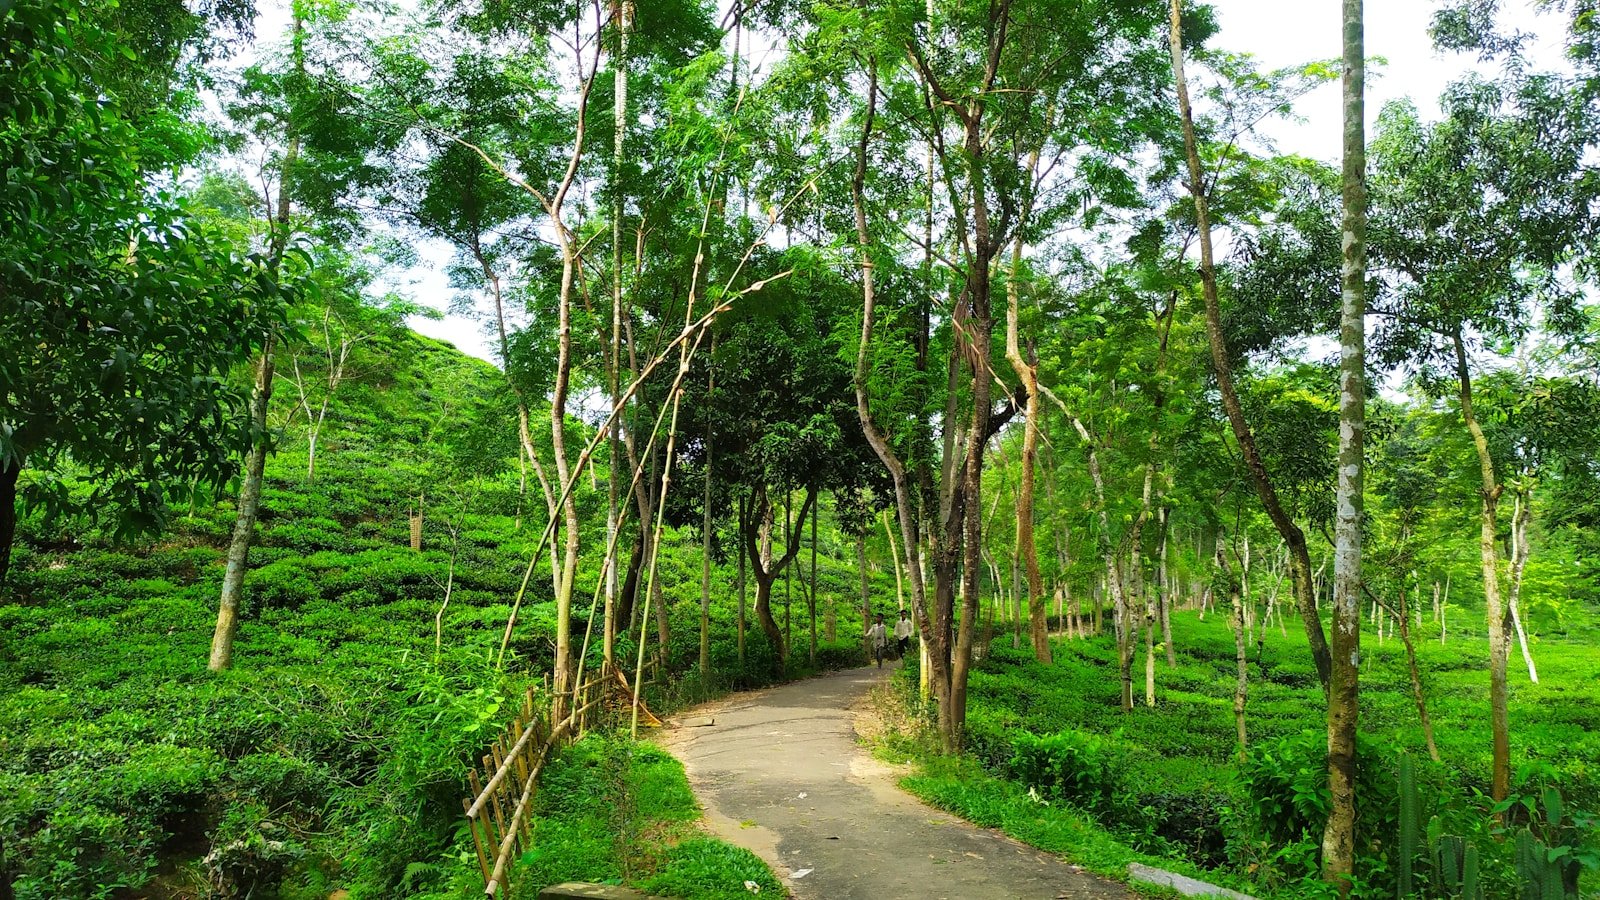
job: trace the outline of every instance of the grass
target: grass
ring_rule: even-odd
[[[528,686],[537,687],[550,667],[555,619],[548,568],[534,572],[504,670],[492,664],[539,525],[519,489],[516,439],[500,373],[432,340],[405,334],[361,346],[360,378],[340,390],[323,433],[315,483],[305,481],[305,444],[292,432],[270,460],[231,672],[205,669],[233,510],[232,497],[185,496],[167,533],[142,543],[118,544],[87,522],[46,523],[24,516],[12,572],[0,604],[0,876],[13,881],[19,900],[97,900],[117,896],[190,897],[225,891],[262,900],[323,900],[340,888],[353,900],[475,896],[483,885],[461,812],[468,762],[482,754]],[[653,709],[670,710],[720,691],[771,682],[770,650],[752,621],[746,665],[734,648],[733,560],[713,570],[714,679],[673,678],[694,668],[698,658],[699,538],[666,530],[658,573],[673,625],[667,678],[646,688]],[[696,841],[684,836],[658,894],[718,879],[741,863],[730,850]],[[824,545],[822,596],[841,596],[840,635],[857,634],[853,574],[836,560],[853,548]],[[461,525],[452,596],[436,650],[434,625],[449,567],[450,521]],[[422,552],[410,550],[407,513],[424,487],[429,497]],[[819,648],[819,668],[847,664],[859,653],[848,639]],[[600,566],[588,556],[580,568],[578,616],[585,616]],[[796,661],[806,661],[804,601],[794,601]],[[586,519],[586,547],[603,543],[603,517]],[[634,659],[636,633],[617,642],[620,657]],[[280,392],[274,422],[286,417],[293,392]],[[560,834],[561,816],[546,816],[545,829]]]
[[[517,897],[533,897],[543,885],[572,881],[629,885],[659,896],[734,900],[751,895],[745,884],[748,880],[770,895],[782,896],[782,888],[766,864],[750,852],[704,835],[696,825],[701,815],[681,765],[664,751],[645,743],[591,736],[566,749],[552,764],[541,783],[533,824],[532,850],[524,854],[512,875]]]
[[[939,758],[915,719],[880,738],[880,753],[918,763],[903,785],[926,801],[1112,877],[1123,877],[1128,863],[1140,861],[1262,896],[1308,896],[1321,888],[1314,879],[1319,823],[1302,843],[1275,837],[1269,819],[1278,808],[1262,800],[1263,785],[1306,785],[1313,795],[1320,791],[1324,705],[1301,633],[1268,628],[1251,652],[1248,720],[1252,769],[1240,769],[1232,713],[1235,644],[1226,620],[1179,611],[1173,618],[1179,665],[1169,670],[1158,646],[1157,705],[1125,713],[1119,708],[1114,645],[1109,637],[1054,641],[1054,663],[1040,666],[1027,652],[997,646],[970,676],[966,759]],[[1408,752],[1426,768],[1439,792],[1441,821],[1489,834],[1486,795],[1489,776],[1487,654],[1481,635],[1455,634],[1441,647],[1436,626],[1426,624],[1418,642],[1419,662],[1443,764],[1428,767],[1401,643],[1364,635],[1362,731],[1377,757],[1363,764],[1366,790],[1367,882],[1358,894],[1387,897],[1394,809],[1396,753]],[[1572,809],[1600,808],[1596,769],[1600,762],[1600,655],[1578,641],[1551,640],[1534,644],[1542,682],[1530,684],[1513,647],[1511,709],[1513,765],[1533,782],[1558,786]],[[1053,736],[1071,751],[1065,764],[1104,774],[1100,791],[1053,779],[1017,753],[1030,735]],[[1510,885],[1517,877],[1509,857],[1497,861],[1496,877]],[[1142,682],[1142,657],[1134,675]]]

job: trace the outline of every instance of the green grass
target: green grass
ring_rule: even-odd
[[[1123,713],[1118,702],[1114,644],[1109,637],[1054,643],[1055,661],[1046,667],[1028,653],[998,646],[971,674],[966,760],[939,759],[924,738],[892,735],[884,745],[888,754],[920,761],[905,787],[929,802],[1065,857],[1096,872],[1119,878],[1130,861],[1144,861],[1262,896],[1303,896],[1320,888],[1313,879],[1319,823],[1302,843],[1272,836],[1270,818],[1281,815],[1259,795],[1271,774],[1282,791],[1321,791],[1324,705],[1301,631],[1270,628],[1251,651],[1248,726],[1255,775],[1243,772],[1237,761],[1233,711],[1234,641],[1225,619],[1181,611],[1172,616],[1179,665],[1169,670],[1158,647],[1157,705]],[[1363,782],[1367,796],[1362,829],[1375,843],[1365,847],[1365,896],[1385,895],[1396,805],[1394,771],[1399,752],[1410,752],[1432,786],[1447,833],[1488,834],[1489,741],[1487,655],[1481,636],[1455,635],[1441,648],[1436,627],[1426,624],[1418,642],[1419,662],[1443,763],[1429,766],[1400,641],[1364,635],[1362,682]],[[1600,654],[1576,641],[1544,640],[1534,644],[1542,683],[1530,684],[1513,647],[1511,708],[1513,769],[1528,774],[1529,783],[1559,786],[1570,809],[1600,808],[1596,769],[1600,761]],[[1059,782],[1018,755],[1022,735],[1059,735],[1081,754],[1067,760],[1072,771],[1106,773],[1093,791],[1076,781]],[[1485,855],[1485,868],[1509,890],[1517,879],[1508,854]],[[1136,666],[1136,694],[1142,694],[1142,657]]]
[[[361,345],[358,378],[340,390],[322,437],[315,483],[306,483],[304,438],[291,430],[270,462],[231,672],[205,670],[233,507],[231,497],[184,496],[172,528],[152,541],[119,546],[89,523],[22,520],[14,565],[0,607],[0,877],[12,877],[20,900],[104,898],[135,891],[195,897],[213,880],[260,900],[320,900],[343,888],[353,900],[474,896],[483,886],[461,810],[469,762],[482,755],[528,686],[539,686],[550,666],[555,618],[547,567],[535,569],[503,672],[491,664],[543,515],[536,488],[519,497],[515,431],[499,372],[433,341],[406,335]],[[698,661],[699,536],[667,529],[658,572],[672,623],[668,679],[645,687],[653,709],[672,709],[728,689],[770,683],[772,654],[753,621],[745,666],[734,649],[733,559],[713,570],[713,679],[676,679]],[[840,633],[855,634],[853,574],[836,561],[854,551],[835,542],[822,548],[822,596],[841,596]],[[730,852],[687,843],[665,888],[737,866]],[[434,626],[449,565],[447,521],[459,515],[462,527],[453,591],[437,653]],[[410,550],[407,511],[420,489],[429,497],[422,553]],[[591,553],[580,565],[578,615],[586,615],[600,565]],[[854,651],[848,638],[822,648],[820,666],[848,664]],[[806,669],[804,604],[793,604],[797,669]],[[585,515],[585,548],[603,544],[604,516]],[[579,496],[588,513],[604,503],[584,481]],[[294,391],[279,391],[274,422],[286,417]],[[632,660],[637,637],[619,639],[618,654]],[[672,793],[643,786],[642,801]],[[554,834],[564,827],[557,815],[543,823]]]
[[[970,758],[955,759],[927,757],[916,773],[901,779],[900,786],[926,802],[984,827],[996,828],[1028,844],[1059,855],[1092,872],[1114,880],[1125,881],[1129,863],[1140,862],[1199,877],[1208,877],[1202,869],[1134,850],[1084,812],[1032,796],[1018,783],[991,775]],[[1136,884],[1132,886],[1147,896],[1177,896],[1171,891]]]
[[[524,854],[512,874],[517,897],[533,897],[542,886],[568,881],[631,885],[660,896],[700,898],[734,898],[750,896],[744,882],[752,881],[770,895],[782,896],[782,889],[767,865],[748,851],[703,835],[696,825],[701,813],[679,762],[651,744],[591,736],[568,748],[553,762],[542,780],[533,822],[532,849]]]

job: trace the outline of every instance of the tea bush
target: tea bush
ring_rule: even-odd
[[[1179,611],[1173,617],[1179,665],[1157,664],[1157,705],[1121,711],[1111,636],[1054,642],[1054,663],[1044,666],[999,638],[971,673],[965,747],[974,760],[1021,791],[1020,801],[959,790],[942,775],[923,782],[926,797],[986,824],[1002,824],[1014,834],[1035,833],[1041,802],[1082,809],[1129,851],[1205,865],[1208,879],[1264,896],[1307,896],[1320,889],[1320,845],[1328,807],[1323,699],[1301,637],[1267,629],[1250,652],[1249,747],[1244,764],[1238,762],[1232,705],[1235,670],[1233,637],[1224,618]],[[1431,641],[1418,638],[1417,651],[1443,762],[1437,765],[1426,757],[1399,641],[1364,646],[1362,730],[1358,743],[1358,879],[1360,896],[1394,897],[1402,873],[1400,760],[1407,759],[1423,816],[1421,826],[1475,849],[1480,882],[1491,898],[1520,893],[1513,840],[1495,838],[1488,795],[1487,681],[1481,641],[1456,636],[1440,647],[1436,627]],[[1541,683],[1513,679],[1512,746],[1523,768],[1535,767],[1575,811],[1599,808],[1595,774],[1600,755],[1600,657],[1582,646],[1547,639],[1539,645]],[[1600,862],[1600,838],[1584,835],[1563,852]],[[1104,848],[1070,828],[1062,846]],[[1418,852],[1417,872],[1425,863],[1426,847]]]

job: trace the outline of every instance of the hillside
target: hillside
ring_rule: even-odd
[[[470,893],[477,870],[460,859],[465,768],[509,712],[506,701],[538,681],[549,663],[549,577],[535,577],[507,670],[493,669],[493,653],[543,513],[535,518],[519,490],[512,414],[502,406],[503,378],[492,366],[404,330],[360,346],[333,402],[320,440],[315,480],[307,484],[305,424],[292,383],[279,383],[272,421],[289,425],[269,466],[233,670],[211,674],[205,668],[233,503],[200,498],[155,542],[118,547],[96,531],[26,519],[8,603],[0,604],[0,831],[19,897],[194,896],[205,890],[320,898],[341,886],[360,896],[422,895],[456,885]],[[424,502],[423,551],[411,550],[409,513]],[[693,654],[693,612],[681,610],[682,653]],[[674,595],[698,591],[698,567],[683,563],[685,583]],[[451,572],[451,546],[458,547],[448,608],[435,626]]]

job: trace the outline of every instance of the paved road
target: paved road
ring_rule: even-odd
[[[713,830],[722,838],[753,850],[769,862],[799,900],[1015,900],[1041,898],[1132,898],[1123,886],[1100,879],[1047,854],[927,806],[895,787],[896,773],[857,746],[851,709],[888,670],[866,668],[828,675],[771,689],[738,695],[694,713],[714,717],[715,725],[668,730],[663,743],[683,761]]]

